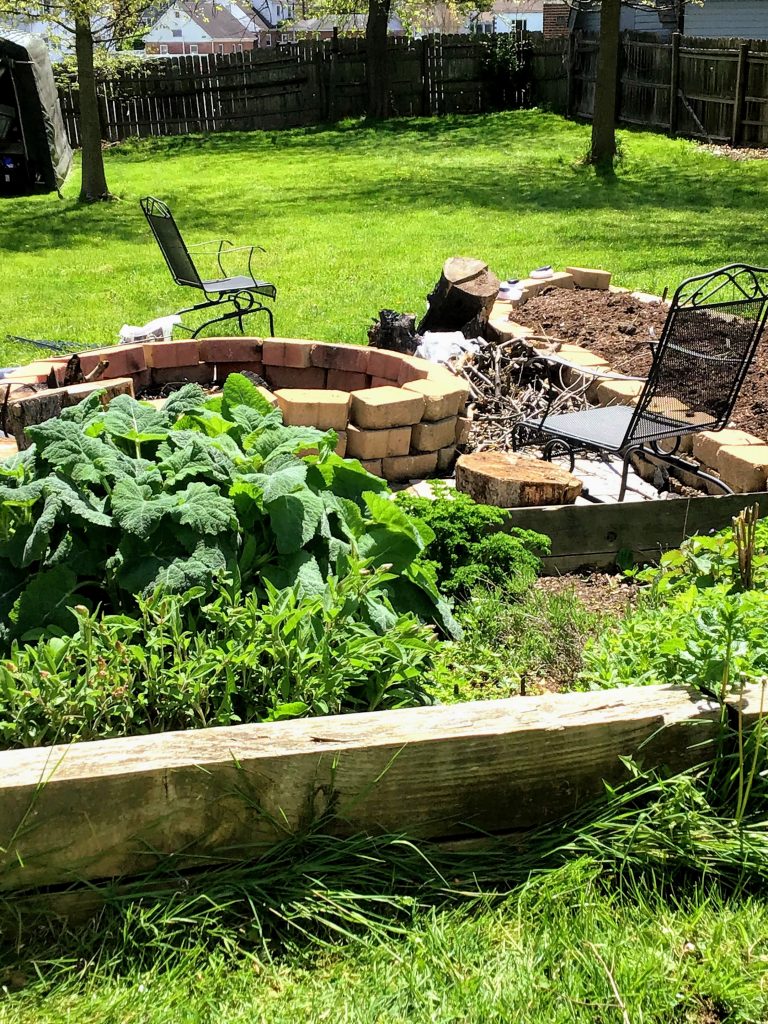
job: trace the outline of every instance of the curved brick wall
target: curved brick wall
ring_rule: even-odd
[[[337,430],[339,434],[339,454],[360,459],[369,471],[393,481],[447,471],[469,425],[462,415],[469,387],[448,369],[418,358],[361,346],[322,343],[301,339],[228,337],[128,345],[89,351],[79,354],[84,375],[90,373],[102,359],[110,364],[98,382],[32,393],[24,385],[46,382],[52,370],[61,381],[68,359],[60,358],[37,362],[16,370],[2,382],[11,386],[8,402],[9,419],[19,446],[25,446],[24,426],[50,418],[95,390],[106,389],[108,397],[121,393],[141,394],[173,382],[222,383],[230,372],[249,370],[265,378],[287,424]]]

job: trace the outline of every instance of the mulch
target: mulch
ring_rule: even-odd
[[[617,620],[621,619],[634,606],[639,589],[630,579],[620,574],[595,571],[591,572],[539,577],[535,585],[538,590],[550,594],[574,593],[590,611],[602,614]]]
[[[603,357],[614,371],[632,376],[646,376],[651,364],[651,349],[649,343],[659,339],[666,319],[667,309],[665,305],[644,303],[627,294],[589,290],[552,288],[531,299],[515,312],[515,320],[537,332],[565,342],[580,345]],[[743,386],[731,419],[732,425],[762,437],[768,437],[768,337],[764,336]]]

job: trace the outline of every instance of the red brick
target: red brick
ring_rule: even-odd
[[[263,344],[263,360],[265,364],[289,368],[307,368],[311,366],[311,352],[316,343],[308,340],[292,339],[276,339],[266,339]]]
[[[368,366],[369,350],[366,346],[317,343],[313,347],[311,355],[312,365],[330,370],[339,370],[355,373],[364,374],[368,372]]]
[[[367,372],[372,376],[383,377],[390,378],[393,382],[398,379],[403,363],[403,356],[393,352],[374,348],[370,348],[368,355],[368,361]]]
[[[46,382],[52,368],[59,383],[63,381],[65,368],[68,362],[66,357],[46,360],[37,360],[17,368],[3,378],[5,382],[29,383],[34,384]]]
[[[194,339],[187,340],[145,343],[143,344],[146,366],[150,368],[159,368],[189,365],[198,362],[198,342]]]
[[[376,376],[371,378],[369,386],[373,388],[385,386],[397,386],[397,382],[396,378]]]
[[[261,361],[262,353],[263,339],[257,338],[229,337],[221,337],[217,338],[206,338],[200,339],[200,361],[207,362],[247,362],[253,360]]]
[[[156,386],[163,386],[170,383],[188,383],[211,384],[213,377],[213,365],[204,363],[197,363],[187,366],[152,369],[152,383]]]
[[[104,380],[129,376],[135,372],[143,370],[147,368],[143,344],[131,344],[90,350],[79,354],[81,369],[86,376],[96,367],[101,360],[107,360],[109,365],[103,376]]]
[[[370,378],[364,373],[353,372],[349,372],[342,370],[332,369],[328,370],[327,383],[327,387],[331,389],[347,391],[351,392],[366,389],[369,385]]]
[[[265,375],[272,389],[289,388],[323,389],[326,384],[326,371],[320,368],[309,367],[303,368],[295,368],[272,365],[265,365]]]

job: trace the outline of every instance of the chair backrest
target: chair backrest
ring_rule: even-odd
[[[176,284],[203,288],[202,282],[173,217],[167,205],[154,197],[149,196],[140,200],[140,204]]]
[[[684,281],[675,292],[646,383],[627,431],[625,445],[704,430],[719,430],[727,424],[766,323],[768,312],[768,270],[741,264],[733,264]]]

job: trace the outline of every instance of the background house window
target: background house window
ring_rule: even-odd
[[[265,46],[270,47],[272,44],[272,38],[271,36],[268,32],[265,36]]]
[[[182,37],[182,30],[180,29],[172,29],[172,36],[175,37]]]
[[[219,42],[218,47],[218,54],[223,55],[224,53],[224,44]]]
[[[243,44],[237,44],[237,51],[238,53],[242,53],[243,51]]]
[[[197,55],[198,53],[198,45],[196,44],[190,44],[189,49],[190,54],[193,55]]]
[[[166,44],[160,44],[159,46],[159,50],[160,54],[168,54],[168,45]]]

